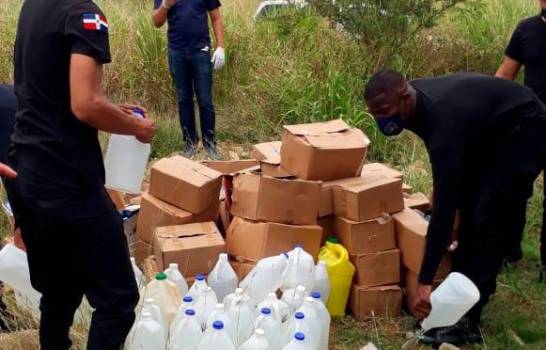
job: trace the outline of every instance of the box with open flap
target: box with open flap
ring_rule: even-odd
[[[163,226],[179,225],[198,222],[214,221],[218,218],[219,199],[212,203],[211,207],[199,214],[194,214],[176,207],[158,199],[149,193],[142,194],[141,206],[137,224],[137,237],[141,240],[148,243],[152,242],[154,229]]]
[[[165,158],[158,161],[152,166],[150,188],[149,192],[157,198],[175,206],[195,214],[201,213],[209,208],[213,203],[217,203],[222,182],[222,175],[221,173],[202,164],[190,160],[180,156],[175,156],[170,158]]]
[[[365,177],[370,176],[374,176],[381,175],[390,178],[402,179],[403,177],[401,172],[392,168],[388,165],[381,163],[368,163],[364,165],[361,172],[361,176]]]
[[[183,225],[160,227],[155,230],[154,235],[153,250],[160,270],[166,269],[170,263],[177,263],[182,274],[186,277],[194,276],[200,273],[207,275],[217,262],[219,254],[225,253],[226,249],[225,243],[217,227],[214,222],[204,222]]]
[[[402,298],[402,290],[398,285],[394,285],[374,287],[361,287],[353,285],[351,292],[349,303],[349,306],[355,318],[360,320],[372,317],[390,316],[393,317],[399,316],[401,312]]]
[[[260,259],[281,254],[292,250],[296,245],[300,245],[304,250],[316,258],[318,255],[321,244],[322,232],[322,228],[317,225],[298,226],[266,222],[257,222],[248,220],[238,217],[234,217],[228,230],[226,238],[227,250],[230,255],[236,258],[242,258],[246,260],[256,262]]]
[[[281,151],[281,167],[300,178],[308,180],[321,180],[325,181],[359,176],[365,159],[370,141],[360,129],[350,128],[343,120],[339,119],[326,122],[284,126],[284,132]]]
[[[262,174],[270,176],[280,178],[285,178],[294,176],[281,167],[281,151],[282,141],[273,141],[269,142],[257,144],[252,147],[251,157],[258,160],[260,164]]]
[[[294,179],[281,179],[255,174],[239,174],[234,177],[231,212],[234,216],[238,216],[257,221],[264,221],[298,225],[316,225],[320,199],[321,182]]]

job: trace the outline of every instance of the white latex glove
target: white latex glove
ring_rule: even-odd
[[[174,6],[177,1],[178,0],[163,0],[161,6],[168,10],[169,9],[173,6]]]
[[[225,62],[225,52],[224,48],[220,47],[218,47],[214,52],[211,61],[213,64],[214,69],[218,71],[219,70],[224,66]]]

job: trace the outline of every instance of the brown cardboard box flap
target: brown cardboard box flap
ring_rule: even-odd
[[[304,226],[297,226],[274,223],[256,222],[248,220],[235,216],[232,221],[227,233],[226,241],[228,254],[234,257],[255,262],[263,258],[280,254],[292,250],[297,243],[302,246],[304,250],[316,258],[320,249],[322,234],[322,227],[310,225]]]
[[[251,171],[259,169],[259,161],[253,159],[249,160],[242,160],[220,161],[213,161],[207,160],[200,162],[204,165],[219,172],[225,176],[232,176],[238,173]]]
[[[333,188],[336,186],[348,186],[361,184],[366,183],[366,179],[359,177],[353,177],[349,178],[335,180],[322,182],[319,213],[319,217],[324,217],[329,216],[334,214],[334,209]]]
[[[183,177],[184,181],[197,186],[201,186],[213,180],[219,178],[223,175],[221,173],[209,167],[190,160],[180,156],[173,156],[175,157],[162,159],[156,162],[152,168],[152,172],[155,171],[161,172],[167,175],[175,177]]]
[[[363,166],[361,174],[364,177],[378,175],[382,175],[386,177],[402,179],[403,177],[402,173],[392,168],[385,164],[379,163],[368,163]]]
[[[310,146],[321,149],[350,149],[367,147],[370,143],[370,141],[364,133],[358,129],[351,129],[345,122],[340,119],[328,121],[328,122],[294,125],[284,126],[285,130],[295,135],[303,137]],[[343,142],[340,142],[340,135],[342,138]]]
[[[418,192],[419,193],[408,194],[404,194],[404,199],[405,207],[419,210],[423,212],[427,212],[431,209],[431,205],[430,201],[428,197],[422,193]]]
[[[387,251],[358,255],[350,255],[351,262],[357,267],[357,272],[355,275],[355,284],[359,286],[365,286],[369,287],[396,284],[400,283],[400,251],[397,249]]]
[[[280,165],[281,161],[281,153],[282,141],[274,141],[272,142],[262,143],[254,145],[252,149],[251,154],[252,158],[256,159],[260,161],[265,161],[266,159],[269,164],[273,164]]]
[[[290,132],[295,135],[303,136],[312,135],[319,135],[333,133],[337,133],[351,129],[342,119],[331,120],[332,121],[313,123],[294,125],[285,125],[284,128]]]
[[[267,176],[261,176],[253,174],[240,174],[234,177],[233,185],[232,206],[231,211],[233,215],[253,220],[299,225],[314,225],[317,221],[321,183],[296,179],[280,179]]]
[[[291,178],[294,176],[293,175],[289,173],[280,166],[279,164],[269,163],[268,160],[265,160],[260,162],[260,169],[262,174],[268,176],[278,178]]]

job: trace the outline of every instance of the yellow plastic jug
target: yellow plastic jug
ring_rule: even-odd
[[[326,263],[331,286],[331,292],[327,304],[328,311],[332,317],[340,317],[344,316],[352,284],[355,268],[349,260],[349,256],[348,252],[341,244],[327,241],[324,247],[321,248],[318,258]]]

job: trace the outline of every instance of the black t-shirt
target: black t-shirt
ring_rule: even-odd
[[[173,50],[199,50],[211,45],[208,22],[208,12],[219,8],[221,5],[219,0],[179,0],[168,10],[168,34],[169,48]],[[159,8],[163,0],[154,0],[154,9]]]
[[[10,143],[10,137],[13,131],[15,120],[15,114],[17,106],[16,98],[12,86],[6,85],[0,85],[0,162],[5,163],[7,156],[7,150]]]
[[[468,191],[478,185],[476,176],[485,159],[495,152],[495,146],[509,131],[519,127],[527,119],[543,118],[546,125],[546,110],[535,94],[528,88],[511,81],[478,74],[464,73],[443,77],[415,80],[409,83],[417,90],[418,98],[416,116],[407,128],[423,139],[430,157],[432,167],[434,192],[432,216],[428,231],[426,249],[420,276],[420,283],[431,284],[437,268],[450,242],[456,211]]]
[[[546,104],[546,24],[541,16],[535,16],[527,19],[521,22],[513,34],[505,53],[509,57],[519,62],[524,65],[525,73],[525,85],[531,88],[541,99]]]
[[[97,130],[78,120],[71,111],[69,76],[70,59],[72,54],[81,54],[92,57],[102,64],[110,62],[108,23],[99,7],[90,0],[28,0],[23,3],[17,31],[15,50],[15,90],[18,101],[15,126],[9,158],[39,172],[40,176],[62,188],[75,190],[87,187],[97,187],[104,183],[104,168]]]

